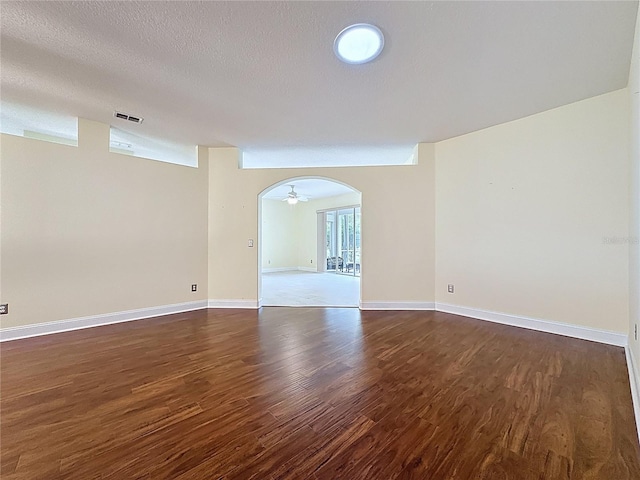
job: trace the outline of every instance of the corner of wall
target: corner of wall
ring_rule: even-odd
[[[630,371],[635,373],[635,385],[640,387],[640,365],[636,362],[640,361],[640,341],[636,336],[636,328],[640,328],[640,7],[637,15],[635,35],[630,67],[628,90],[630,111],[629,152],[630,171],[629,240],[628,244],[629,248],[629,338],[630,360],[632,364]]]

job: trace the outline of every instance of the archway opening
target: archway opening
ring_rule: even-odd
[[[363,266],[361,223],[362,216],[361,193],[349,185],[329,178],[319,177],[294,177],[273,184],[258,195],[259,244],[258,261],[258,291],[261,306],[309,306],[332,307],[359,307],[361,292],[360,278]]]

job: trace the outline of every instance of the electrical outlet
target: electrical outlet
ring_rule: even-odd
[[[192,284],[191,286],[191,290],[192,292],[196,292],[197,290],[197,284]]]
[[[310,261],[311,265],[313,262],[312,258]]]
[[[252,239],[248,239],[247,246],[249,247],[253,247],[254,245],[254,240]]]
[[[9,310],[8,309],[8,304],[0,304],[0,315],[7,314],[8,314]]]
[[[452,284],[448,284],[447,290],[449,294],[450,293],[453,294],[454,292],[454,285]]]

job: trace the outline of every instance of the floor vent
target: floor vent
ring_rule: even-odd
[[[114,115],[114,116],[121,119],[130,121],[138,124],[142,123],[143,119],[142,117],[134,116],[116,111],[115,110]]]

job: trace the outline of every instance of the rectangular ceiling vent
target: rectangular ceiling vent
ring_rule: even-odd
[[[122,112],[115,111],[114,114],[115,117],[118,118],[129,121],[139,124],[142,123],[143,119],[142,117],[130,115]]]

